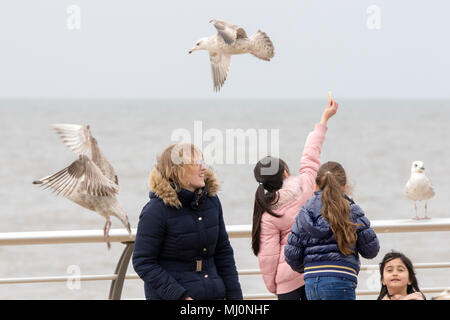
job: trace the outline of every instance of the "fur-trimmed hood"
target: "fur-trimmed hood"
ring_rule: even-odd
[[[152,192],[158,197],[163,200],[164,204],[178,208],[182,208],[182,204],[178,196],[178,194],[173,185],[170,181],[164,178],[155,166],[150,173],[149,182],[149,186]],[[205,173],[205,187],[197,191],[199,194],[204,193],[209,196],[214,196],[217,194],[219,187],[219,181],[211,170],[207,169]]]

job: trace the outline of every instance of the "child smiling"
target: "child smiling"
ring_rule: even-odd
[[[406,256],[401,253],[392,251],[392,252],[386,254],[380,264],[380,273],[382,286],[378,300],[425,300],[425,296],[420,291],[412,263]]]

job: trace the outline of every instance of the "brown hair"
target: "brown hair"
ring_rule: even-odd
[[[194,144],[188,143],[172,144],[164,150],[158,157],[156,167],[161,174],[163,178],[173,183],[174,183],[176,190],[178,191],[181,184],[185,184],[188,182],[185,181],[187,166],[193,163],[195,159],[199,158],[203,159],[203,154]]]
[[[329,223],[335,239],[338,245],[339,250],[346,256],[353,253],[357,238],[356,229],[357,224],[350,221],[350,205],[344,197],[342,188],[346,185],[347,181],[345,170],[343,168],[339,163],[330,161],[322,165],[319,169],[316,179],[316,183],[322,192],[321,200],[322,202],[322,209],[321,214]]]
[[[279,218],[281,215],[276,214],[271,210],[271,206],[277,203],[279,199],[279,195],[277,191],[282,188],[285,170],[289,174],[289,169],[286,163],[282,160],[278,158],[267,156],[260,160],[256,165],[254,169],[254,176],[259,185],[255,193],[252,230],[252,249],[255,255],[258,255],[260,248],[260,226],[263,213],[266,212],[275,217]]]
[[[422,292],[420,291],[413,264],[410,259],[403,254],[392,250],[392,251],[386,254],[383,259],[379,266],[380,273],[381,277],[381,282],[383,282],[383,277],[385,266],[388,262],[397,258],[401,260],[408,270],[409,280],[412,283],[407,285],[407,295],[416,292],[420,292],[425,300],[426,299]],[[385,284],[381,283],[382,286],[377,300],[381,300],[387,295],[390,299],[391,297]]]

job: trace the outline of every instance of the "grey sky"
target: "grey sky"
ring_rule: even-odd
[[[20,97],[141,98],[209,98],[213,97],[244,98],[325,98],[329,89],[338,98],[381,98],[450,99],[449,73],[450,69],[450,1],[364,0],[309,0],[283,1],[251,0],[203,1],[95,0],[43,0],[37,1],[14,0],[0,3],[0,98]],[[241,26],[251,35],[260,29],[270,35],[275,47],[275,58],[268,63],[249,55],[233,56],[227,81],[219,93],[213,93],[208,53],[201,51],[188,55],[188,51],[199,38],[215,34],[215,29],[208,21],[213,18],[220,18]],[[67,7],[73,4],[81,8],[81,30],[69,30],[66,25],[68,17]],[[366,25],[369,15],[366,11],[370,5],[377,5],[381,10],[381,30],[370,30]]]

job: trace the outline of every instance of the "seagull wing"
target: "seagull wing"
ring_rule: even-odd
[[[430,198],[434,196],[435,194],[435,192],[434,187],[430,179],[427,176],[428,184],[429,184],[428,187],[429,187],[428,190],[428,195]]]
[[[46,189],[50,188],[58,195],[69,197],[76,187],[81,188],[81,191],[93,196],[111,196],[118,193],[118,189],[115,183],[105,177],[94,163],[85,155],[80,155],[78,159],[69,166],[54,174],[33,182],[35,184],[42,184]]]
[[[238,28],[236,32],[237,36],[236,38],[238,39],[241,38],[247,38],[247,35],[244,29],[242,28]]]
[[[101,151],[98,145],[98,143],[96,139],[92,137],[91,144],[92,160],[97,166],[105,177],[112,181],[113,181],[118,185],[119,183],[118,178],[115,172],[113,167]]]
[[[84,187],[88,194],[96,196],[111,196],[118,193],[119,189],[117,184],[104,175],[94,162],[93,162],[86,156],[79,156],[84,157],[85,165],[85,178],[82,185]]]
[[[91,148],[90,140],[91,134],[88,127],[79,125],[71,124],[56,124],[51,125],[58,135],[59,135],[63,142],[67,146],[74,152],[77,154],[86,154]]]
[[[55,124],[53,127],[64,143],[73,151],[78,154],[86,154],[89,150],[91,153],[92,160],[106,177],[118,185],[118,178],[112,166],[100,150],[97,140],[92,135],[88,126],[84,126],[72,124]]]
[[[247,38],[247,35],[244,29],[237,26],[229,23],[225,21],[216,19],[214,19],[210,21],[214,25],[218,32],[218,33],[228,45],[230,45],[235,42],[236,39],[241,38]]]
[[[404,193],[408,198],[408,196],[410,193],[410,189],[411,187],[410,188],[411,181],[410,183],[411,179],[409,179],[406,184],[404,188]]]
[[[227,77],[229,69],[231,59],[231,55],[219,54],[214,52],[210,52],[210,57],[212,74],[214,86],[214,91],[219,91],[221,87],[224,83]]]

